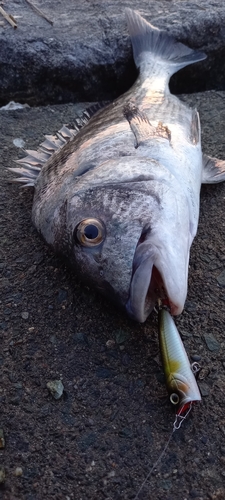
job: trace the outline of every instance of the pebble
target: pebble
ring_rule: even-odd
[[[61,381],[62,380],[52,380],[54,381],[50,381],[46,384],[49,391],[56,400],[60,399],[61,395],[62,396],[64,389],[64,387]]]
[[[132,430],[129,428],[124,428],[120,430],[119,431],[118,433],[119,437],[124,438],[132,438]]]
[[[5,469],[2,467],[0,467],[0,484],[4,483],[5,479]]]
[[[197,304],[194,302],[190,301],[186,301],[185,306],[186,311],[189,312],[195,312],[197,308]]]
[[[116,343],[120,345],[121,344],[125,342],[130,337],[129,333],[121,329],[117,330],[119,331],[114,332],[116,335]]]
[[[191,357],[192,361],[199,362],[197,361],[201,361],[201,356],[197,354],[192,354]]]
[[[22,476],[23,472],[23,469],[20,467],[16,467],[15,472],[14,470],[14,475],[18,477]]]
[[[58,292],[58,296],[57,298],[58,304],[62,304],[62,302],[63,302],[67,299],[68,295],[68,292],[66,290],[62,289],[61,288]]]
[[[220,345],[218,341],[217,341],[213,335],[208,335],[206,334],[203,336],[205,340],[207,346],[210,351],[218,351],[220,349]]]
[[[14,385],[15,389],[23,389],[23,385],[22,382],[18,382],[14,383]]]
[[[6,448],[5,447],[5,440],[4,436],[3,429],[0,429],[0,449]]]
[[[29,318],[29,313],[26,311],[22,312],[21,315],[22,319],[26,319],[25,320]]]
[[[88,339],[86,334],[82,332],[76,332],[73,336],[73,341],[77,344],[87,344],[88,346]]]
[[[199,381],[198,380],[198,385],[202,396],[205,397],[209,395],[210,391],[208,386],[205,382]]]
[[[218,283],[223,287],[225,287],[225,268],[219,275],[217,278]]]
[[[57,339],[56,335],[51,335],[49,339],[52,344],[56,344],[57,343]]]
[[[17,147],[20,148],[24,148],[25,145],[25,141],[21,138],[16,138],[13,140],[13,144]]]
[[[115,340],[111,339],[109,339],[106,343],[106,347],[109,348],[111,348],[115,346]]]

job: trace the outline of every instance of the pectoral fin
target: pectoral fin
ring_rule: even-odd
[[[224,181],[225,181],[225,161],[205,155],[203,153],[203,164],[202,179],[202,183],[218,183]]]
[[[140,111],[136,105],[130,102],[125,105],[123,112],[125,117],[129,123],[132,132],[133,132],[135,139],[135,149],[142,145],[146,144],[147,141],[153,138],[162,138],[171,141],[171,133],[167,126],[166,126],[161,122],[158,123],[157,127],[153,126],[149,121],[147,115],[142,111]]]

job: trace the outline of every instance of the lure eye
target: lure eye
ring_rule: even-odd
[[[82,246],[89,247],[94,247],[100,245],[105,238],[105,228],[103,224],[100,220],[96,219],[90,219],[92,218],[88,219],[85,219],[80,222],[76,228],[74,233],[75,237],[79,242]]]
[[[179,403],[180,399],[178,395],[179,394],[173,393],[170,395],[170,400],[172,404],[177,405]]]

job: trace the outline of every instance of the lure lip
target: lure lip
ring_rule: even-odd
[[[201,395],[184,346],[174,321],[168,310],[162,307],[159,311],[159,339],[164,373],[165,375],[167,388],[170,395],[171,402],[177,406],[177,416],[185,413],[193,402],[201,400]],[[177,395],[177,399],[172,397],[173,395]]]

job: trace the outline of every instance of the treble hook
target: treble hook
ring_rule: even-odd
[[[191,403],[190,401],[189,406],[184,415],[181,414],[183,410],[184,407],[183,406],[180,410],[176,415],[175,420],[173,424],[173,432],[174,432],[180,428],[184,420],[186,419],[192,408],[192,401]]]
[[[199,364],[198,362],[193,362],[191,365],[191,367],[192,371],[195,376],[195,378],[197,381],[199,376],[201,369],[202,371],[202,367]]]

